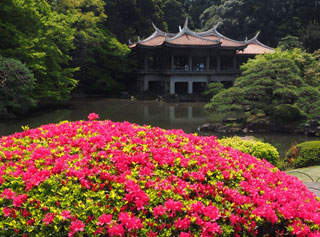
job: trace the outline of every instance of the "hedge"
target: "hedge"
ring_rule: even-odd
[[[289,166],[296,168],[308,167],[309,166],[320,165],[320,141],[307,141],[309,142],[304,142],[297,145],[293,145],[288,151],[286,154],[285,159],[290,165]]]
[[[225,138],[221,139],[218,140],[221,145],[228,146],[239,150],[245,153],[247,153],[260,159],[265,159],[269,162],[276,166],[278,165],[280,161],[279,154],[276,148],[271,145],[271,144],[251,139],[247,140],[244,140],[239,137],[234,136],[236,137],[229,138]]]

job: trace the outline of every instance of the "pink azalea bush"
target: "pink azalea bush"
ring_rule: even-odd
[[[186,134],[179,130],[167,130],[128,123],[116,123],[109,121],[97,121],[98,115],[91,114],[88,121],[66,122],[46,125],[9,136],[0,138],[0,235],[35,236],[40,233],[44,236],[49,235],[69,236],[96,235],[119,236],[180,236],[184,237],[197,236],[250,236],[267,234],[276,235],[320,236],[320,200],[297,179],[282,172],[264,160],[260,160],[232,148],[219,145],[215,137],[202,137],[192,134]]]

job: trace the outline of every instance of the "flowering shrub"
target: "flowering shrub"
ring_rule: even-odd
[[[279,235],[320,236],[320,201],[299,180],[280,171],[265,160],[260,160],[232,148],[220,146],[215,137],[200,137],[177,130],[166,130],[127,123],[116,123],[109,121],[97,121],[97,115],[91,115],[89,121],[65,122],[46,125],[9,136],[0,138],[0,184],[0,235],[46,236],[53,235],[65,236],[94,235],[123,236],[194,236],[278,234]]]

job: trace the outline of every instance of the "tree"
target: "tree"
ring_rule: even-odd
[[[208,84],[208,86],[207,90],[203,93],[205,96],[209,96],[211,97],[215,95],[224,90],[224,85],[220,82],[212,82]]]
[[[71,90],[76,86],[76,80],[73,79],[73,73],[78,69],[69,66],[68,63],[71,58],[69,54],[74,45],[73,44],[74,32],[68,19],[65,15],[58,14],[57,12],[52,11],[50,5],[44,0],[31,0],[27,1],[9,0],[5,0],[0,2],[0,54],[6,57],[11,57],[17,59],[26,64],[29,69],[34,73],[36,79],[35,94],[38,99],[45,100],[64,100],[69,98]]]
[[[241,39],[246,36],[250,37],[254,35],[257,31],[261,31],[260,38],[261,41],[271,46],[277,46],[280,39],[288,35],[299,36],[300,31],[308,25],[312,21],[320,21],[319,6],[315,6],[314,1],[298,0],[285,0],[281,1],[275,0],[265,0],[261,1],[249,0],[225,0],[218,4],[212,5],[204,11],[200,18],[204,23],[203,29],[208,29],[212,27],[219,21],[224,25],[220,28],[221,32],[232,38]]]
[[[221,92],[214,96],[206,108],[212,111],[219,112],[229,113],[242,116],[245,114],[247,116],[253,115],[258,113],[266,116],[270,116],[273,120],[290,121],[298,119],[302,116],[313,116],[319,112],[320,98],[320,87],[315,73],[306,77],[306,72],[311,67],[315,67],[317,61],[315,56],[302,51],[300,48],[289,51],[276,50],[274,54],[257,55],[255,59],[251,59],[245,64],[241,66],[241,76],[237,78],[234,87]]]
[[[289,35],[287,36],[286,36],[279,41],[278,46],[280,48],[283,50],[291,50],[295,48],[299,48],[302,49],[303,47],[302,43],[299,38],[300,37],[294,36]]]
[[[154,30],[152,26],[152,22],[162,29],[167,31],[167,25],[164,20],[164,13],[162,9],[162,4],[163,0],[103,0],[106,4],[105,9],[108,19],[105,23],[107,27],[112,33],[116,35],[118,40],[123,43],[128,43],[128,39],[138,40],[138,36],[142,37],[146,37],[150,35]]]
[[[182,3],[176,0],[165,0],[162,6],[162,8],[164,12],[164,19],[168,26],[168,31],[171,32],[177,32],[178,30],[177,26],[183,26],[185,19],[188,16],[184,10]]]
[[[311,23],[304,29],[306,30],[302,30],[301,37],[304,47],[311,53],[319,49],[320,49],[320,24],[316,21],[315,21]]]
[[[219,0],[191,0],[193,1],[187,0],[185,0],[181,2],[183,2],[184,10],[189,16],[190,18],[190,27],[192,27],[194,29],[201,29],[204,23],[200,20],[200,16],[203,12],[205,10],[211,6],[213,5],[217,5],[221,4],[221,1]]]
[[[129,51],[128,47],[118,42],[114,35],[107,29],[105,23],[107,19],[105,12],[105,4],[103,0],[79,0],[75,2],[71,0],[61,0],[52,2],[52,8],[60,13],[67,16],[75,30],[74,37],[74,43],[75,47],[71,52],[72,59],[71,64],[75,67],[80,67],[79,71],[75,73],[75,77],[79,82],[78,90],[90,93],[96,93],[115,92],[120,85],[125,73],[129,70],[129,64],[127,58]]]
[[[0,55],[0,110],[15,114],[20,113],[26,112],[35,105],[36,101],[34,97],[33,91],[35,87],[35,80],[34,76],[30,70],[23,64],[19,61],[11,58],[5,58]]]

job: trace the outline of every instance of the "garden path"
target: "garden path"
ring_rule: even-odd
[[[304,183],[310,191],[315,193],[319,198],[320,196],[320,182],[304,182]]]

